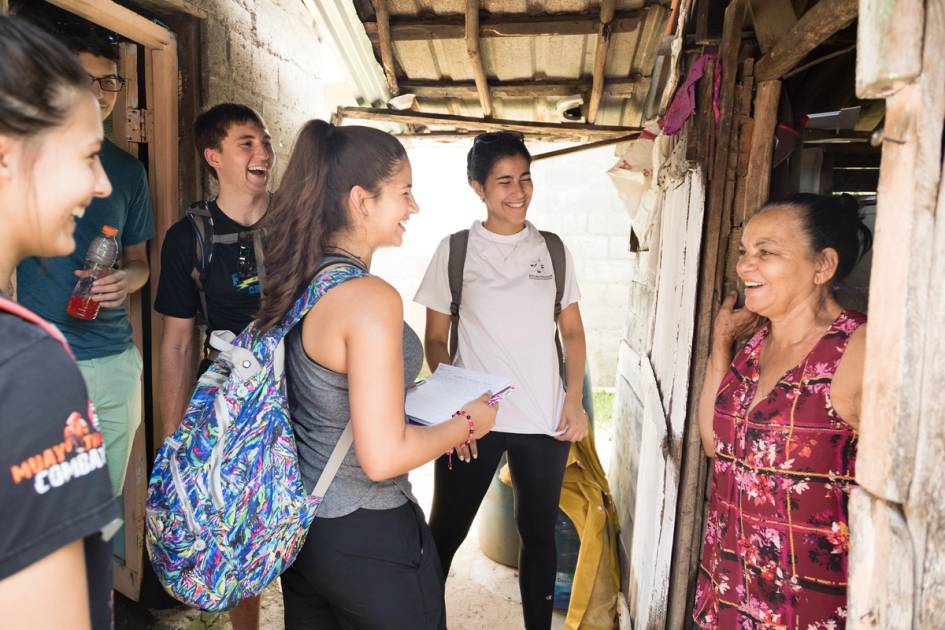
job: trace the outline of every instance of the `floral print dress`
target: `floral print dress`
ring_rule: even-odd
[[[715,449],[712,491],[707,517],[693,613],[696,626],[705,629],[772,630],[839,630],[845,627],[849,537],[847,501],[853,487],[857,432],[834,412],[830,398],[832,379],[853,331],[867,320],[861,313],[843,311],[806,357],[782,376],[769,394],[749,410],[758,386],[760,351],[770,329],[766,327],[756,333],[736,357],[719,387],[714,416]]]

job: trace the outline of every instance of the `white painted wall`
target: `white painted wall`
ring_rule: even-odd
[[[614,164],[613,147],[606,147],[535,162],[532,169],[535,190],[528,217],[536,227],[557,232],[572,252],[582,299],[580,304],[588,338],[588,356],[595,386],[614,386],[618,349],[627,315],[632,270],[628,251],[629,219],[605,172]],[[413,170],[414,192],[421,211],[410,220],[402,248],[378,252],[372,265],[373,271],[393,284],[403,296],[407,321],[422,335],[425,309],[411,301],[435,248],[445,235],[467,227],[477,218],[485,218],[485,208],[467,184],[465,160],[472,141],[441,143],[422,140],[406,141]],[[566,146],[559,144],[529,144],[529,150],[534,154]]]

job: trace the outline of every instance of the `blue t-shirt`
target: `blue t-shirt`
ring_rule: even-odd
[[[76,248],[70,256],[50,258],[27,258],[17,268],[17,297],[19,302],[59,328],[65,336],[79,361],[113,355],[125,351],[132,343],[132,328],[124,305],[116,308],[101,308],[96,320],[86,321],[73,318],[66,313],[67,303],[77,279],[73,271],[83,268],[85,255],[92,240],[100,234],[103,225],[110,225],[118,229],[119,261],[122,248],[146,241],[154,235],[154,223],[145,170],[141,162],[106,139],[102,146],[100,156],[103,167],[112,184],[113,192],[108,198],[95,198],[77,222],[75,233]]]

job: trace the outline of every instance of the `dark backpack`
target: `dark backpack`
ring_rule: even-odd
[[[449,346],[449,353],[451,361],[455,358],[458,346],[458,326],[463,284],[463,276],[470,230],[466,229],[451,234],[448,264],[448,276],[451,295],[450,313],[451,319]],[[551,258],[556,290],[554,312],[554,320],[556,325],[555,340],[559,366],[559,371],[563,384],[567,388],[567,377],[562,344],[557,326],[561,308],[566,272],[566,257],[563,243],[557,234],[547,231],[540,231]]]
[[[214,225],[208,201],[204,200],[193,203],[185,213],[194,232],[195,240],[195,265],[190,274],[198,290],[201,308],[201,329],[205,334],[209,316],[207,308],[206,287],[215,247],[217,245],[234,244],[245,238],[251,239],[253,243],[257,272],[261,285],[264,277],[264,270],[261,252],[261,245],[256,230],[250,229],[227,233],[219,234],[214,231]]]

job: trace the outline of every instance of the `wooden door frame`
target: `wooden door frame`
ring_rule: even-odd
[[[178,173],[178,76],[177,41],[174,33],[129,9],[109,0],[45,0],[49,3],[114,32],[143,47],[147,109],[141,123],[148,148],[148,175],[156,232],[149,245],[150,304],[155,297],[160,273],[160,252],[166,230],[177,220],[180,201]],[[134,437],[125,485],[125,496],[131,499],[125,502],[125,564],[115,563],[115,588],[132,599],[138,599],[144,565],[144,506],[147,478],[145,427],[143,421]],[[162,321],[157,313],[150,310],[150,353],[142,353],[150,359],[150,390],[158,392],[158,368]],[[141,331],[143,303],[139,292],[131,301],[128,313],[135,325],[135,339],[140,348],[144,338]],[[125,149],[129,148],[128,121],[123,114],[113,118],[115,143]],[[130,89],[122,92],[115,110],[120,113],[137,108],[137,91],[132,95]],[[162,425],[157,404],[153,404],[150,410],[154,435],[160,443]],[[123,55],[122,64],[138,64],[128,53],[129,46]]]

